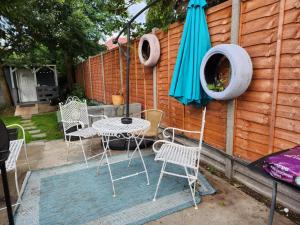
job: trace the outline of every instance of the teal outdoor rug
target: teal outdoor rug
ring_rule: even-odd
[[[47,169],[31,172],[24,190],[22,198],[22,203],[19,207],[15,215],[16,224],[28,225],[41,224],[45,225],[80,224],[86,224],[90,225],[95,224],[142,224],[148,222],[189,207],[193,207],[193,203],[190,191],[186,179],[179,178],[171,176],[164,176],[162,180],[156,202],[152,201],[161,168],[161,163],[153,161],[154,155],[143,156],[147,167],[150,181],[150,185],[146,185],[146,177],[144,173],[137,176],[115,182],[116,197],[112,197],[112,188],[107,166],[101,166],[100,175],[96,176],[97,161],[91,161],[88,169],[82,163],[63,166],[56,168]],[[128,161],[124,161],[120,156],[110,158],[113,163],[111,166],[114,178],[134,172],[142,171],[142,164],[140,158],[135,158],[132,162],[131,167],[127,167]],[[215,190],[201,174],[199,176],[201,187],[197,195],[197,201],[200,202],[200,195],[214,194]],[[172,166],[166,168],[171,171],[178,171],[180,168]]]

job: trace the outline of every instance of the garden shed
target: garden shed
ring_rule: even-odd
[[[6,78],[14,104],[16,105],[21,104],[34,103],[45,102],[49,102],[49,100],[58,96],[58,85],[57,72],[56,65],[44,65],[40,66],[36,66],[28,67],[30,66],[16,67],[10,66],[6,68],[5,73]]]

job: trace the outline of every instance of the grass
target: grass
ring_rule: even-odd
[[[56,112],[52,112],[50,113],[46,113],[32,116],[32,121],[36,126],[37,128],[41,130],[41,132],[46,133],[46,140],[54,140],[58,139],[63,138],[63,133],[60,131],[57,120]]]
[[[60,131],[57,120],[56,112],[52,112],[50,113],[46,113],[32,116],[31,120],[34,124],[41,132],[46,134],[45,140],[54,140],[63,138],[63,133]],[[6,125],[17,124],[23,125],[21,123],[21,117],[17,116],[6,116],[0,115],[0,117]],[[26,143],[28,143],[35,140],[39,140],[42,138],[36,138],[32,137],[32,135],[26,131],[25,130]],[[21,132],[17,133],[20,139],[22,135]]]

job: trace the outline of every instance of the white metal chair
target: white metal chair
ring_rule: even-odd
[[[86,166],[88,166],[87,160],[88,160],[102,154],[98,154],[93,156],[89,158],[86,157],[86,155],[82,139],[93,138],[98,134],[97,130],[90,126],[88,113],[86,101],[81,101],[77,96],[72,96],[67,99],[65,103],[59,103],[59,105],[61,116],[61,121],[63,125],[63,128],[65,139],[68,145],[68,155],[69,153],[69,148],[72,143],[78,144],[77,142],[72,142],[71,139],[73,136],[79,138],[79,144],[82,150]],[[104,115],[99,115],[98,118],[103,119],[108,118]],[[68,130],[75,127],[77,130],[70,133]],[[93,144],[91,143],[90,147]]]
[[[17,202],[15,205],[17,205],[21,203],[21,199],[19,186],[18,181],[17,166],[17,162],[22,146],[24,147],[25,157],[28,168],[30,171],[30,165],[28,159],[27,149],[25,139],[25,133],[24,129],[21,125],[17,124],[12,124],[5,127],[9,128],[14,127],[19,129],[22,133],[22,138],[15,140],[10,141],[9,148],[10,153],[8,158],[5,163],[7,172],[15,170],[15,181],[16,189],[18,197]],[[4,209],[6,208],[1,208],[0,210]]]
[[[197,184],[199,167],[201,151],[203,139],[203,135],[205,123],[206,108],[203,109],[202,116],[202,123],[200,131],[191,131],[175,128],[170,127],[165,129],[163,133],[164,138],[168,138],[172,141],[160,140],[156,141],[153,145],[153,149],[156,154],[155,159],[157,161],[162,161],[163,163],[161,170],[154,197],[152,201],[155,201],[160,183],[162,178],[164,174],[180,177],[188,179],[188,183],[190,188],[193,200],[195,205],[195,209],[197,209],[197,206],[195,198],[196,188]],[[190,147],[175,143],[175,136],[176,132],[192,134],[199,134],[200,136],[199,145],[196,147]],[[167,163],[175,164],[175,165],[183,167],[185,171],[185,175],[175,173],[166,171],[166,167]],[[159,149],[156,148],[159,143],[161,145]]]

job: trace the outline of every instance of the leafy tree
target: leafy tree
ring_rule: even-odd
[[[182,21],[185,19],[187,7],[189,0],[161,0],[152,7],[149,10],[147,14],[145,28],[145,32],[150,32],[152,28],[156,27],[158,28],[162,28],[163,30],[167,30],[168,26],[173,23],[177,21]],[[208,8],[226,1],[227,0],[207,0],[207,8]],[[147,0],[147,4],[148,3],[152,2],[152,0]]]
[[[128,16],[127,11],[127,6],[135,1],[115,0],[114,1],[104,0],[13,0],[1,2],[0,13],[2,20],[9,26],[0,32],[0,39],[6,39],[5,45],[0,49],[2,63],[29,64],[42,64],[49,61],[54,63],[63,62],[67,76],[69,85],[73,82],[73,66],[78,60],[94,54],[105,48],[99,44],[99,40],[103,39],[107,36],[120,29]]]

